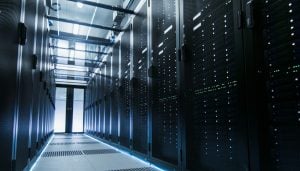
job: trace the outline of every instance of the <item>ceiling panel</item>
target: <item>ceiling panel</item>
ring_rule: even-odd
[[[109,27],[113,26],[113,11],[105,9],[95,7],[87,5],[83,5],[81,9],[77,5],[77,3],[66,0],[59,0],[57,1],[60,5],[62,10],[56,11],[50,10],[50,15],[59,18],[74,20],[81,22],[90,23],[98,25],[108,26]],[[84,26],[80,26],[79,33],[79,34],[83,35],[87,35],[89,32],[89,36],[103,37],[107,37],[106,36],[108,32],[107,30],[91,28],[90,32],[88,27]],[[51,30],[58,30],[70,33],[72,33],[73,29],[73,24],[65,24],[67,23],[53,21],[53,26],[50,26]],[[122,4],[122,0],[88,0],[94,2],[95,2],[112,5],[116,6]],[[55,0],[52,2],[56,2]]]
[[[104,52],[103,46],[86,44],[79,44],[72,41],[65,41],[54,39],[50,39],[50,46],[56,46],[65,48],[67,49],[63,49],[51,48],[51,55],[53,59],[57,64],[55,64],[55,68],[56,82],[62,83],[63,82],[67,83],[69,79],[71,84],[77,80],[85,84],[89,81],[90,76],[93,75],[94,67],[98,67],[103,57],[99,54],[75,51],[74,52],[74,48],[78,50],[89,51]],[[72,20],[85,23],[110,27],[114,26],[113,17],[113,11],[92,6],[82,4],[81,8],[74,2],[66,0],[52,0],[52,3],[56,3],[60,4],[60,10],[57,11],[53,10],[49,10],[49,15],[58,18]],[[77,35],[88,36],[102,38],[107,38],[108,30],[99,29],[86,26],[76,26],[75,24],[51,20],[50,30],[63,32],[70,33],[74,34],[74,27],[78,27],[78,32],[76,32]],[[116,6],[123,4],[123,0],[90,0],[88,1],[99,3]]]

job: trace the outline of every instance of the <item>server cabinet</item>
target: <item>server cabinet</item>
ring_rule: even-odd
[[[88,112],[89,114],[89,123],[90,121],[89,126],[89,130],[92,135],[93,131],[93,115],[92,111],[93,107],[93,92],[92,94],[93,88],[93,84],[91,81],[90,91],[89,100],[90,98],[90,103]]]
[[[93,124],[94,122],[93,127],[94,127],[93,130],[93,135],[96,136],[98,131],[98,129],[97,129],[99,124],[98,121],[99,121],[99,117],[97,111],[98,100],[97,102],[96,98],[94,101],[92,110],[94,118],[93,116],[94,120]]]
[[[111,138],[112,142],[117,143],[118,143],[118,135],[119,129],[118,125],[119,121],[119,109],[118,111],[119,105],[119,94],[118,90],[119,84],[119,75],[120,51],[120,42],[118,42],[114,45],[113,49],[112,60],[112,65],[111,69],[112,75],[111,80],[112,78],[112,83],[111,102]]]
[[[152,107],[152,157],[172,164],[177,165],[178,161],[178,114],[179,116],[178,107],[178,96],[177,92],[178,88],[177,81],[178,78],[176,52],[176,0],[167,0],[163,1],[159,0],[152,0],[152,18],[153,28],[152,32],[153,44],[153,60],[152,62],[154,67],[157,72],[157,77],[153,76]]]
[[[89,98],[90,102],[88,111],[89,115],[88,113],[89,117],[89,131],[92,135],[93,131],[93,115],[92,111],[93,107],[93,93],[92,95],[93,89],[93,82],[91,81],[90,89],[90,93]]]
[[[300,84],[299,80],[300,72],[300,51],[299,47],[300,43],[300,2],[296,0],[285,1],[279,0],[267,1],[257,0],[255,4],[256,17],[254,21],[254,28],[258,38],[262,38],[257,43],[259,43],[257,48],[261,49],[259,56],[264,60],[263,67],[260,68],[265,75],[265,89],[267,96],[267,101],[266,105],[267,111],[266,117],[267,119],[265,123],[267,132],[266,148],[262,150],[268,155],[264,164],[269,166],[265,169],[274,170],[300,170],[300,160],[299,156],[300,146],[300,139],[298,135],[300,134]],[[249,7],[245,2],[245,8]]]
[[[101,82],[101,77],[102,76],[98,75],[96,77],[97,82],[96,80],[97,83],[96,84],[97,102],[96,110],[97,120],[97,131],[96,136],[100,136],[101,130],[101,118],[100,114],[101,98],[100,86]]]
[[[21,76],[20,83],[21,85],[19,94],[20,98],[19,106],[19,112],[17,142],[17,151],[16,166],[16,170],[22,170],[26,166],[29,156],[31,143],[29,139],[31,139],[31,131],[29,134],[29,128],[31,124],[30,122],[30,118],[32,114],[31,108],[32,90],[32,59],[33,52],[32,50],[34,45],[35,31],[35,25],[36,5],[36,1],[27,2],[27,1],[25,5],[25,24],[27,27],[27,42],[23,47],[21,63],[22,67],[21,66],[20,78]]]
[[[105,94],[104,90],[105,85],[105,81],[104,68],[101,71],[101,76],[100,80],[101,78],[100,89],[101,95],[100,112],[100,117],[101,133],[101,138],[103,138],[105,133]]]
[[[98,119],[99,121],[98,117],[97,108],[97,102],[98,104],[97,99],[97,80],[95,76],[94,80],[93,93],[94,91],[93,96],[93,110],[92,110],[94,117],[94,129],[93,129],[94,131],[93,132],[95,136],[97,133]]]
[[[92,132],[92,128],[91,127],[92,123],[91,110],[91,106],[90,104],[87,111],[88,115],[88,132],[91,133]]]
[[[88,104],[86,113],[87,115],[87,130],[90,134],[91,128],[91,117],[90,113],[91,105],[91,88],[90,90],[91,86],[90,84],[89,86],[89,90],[87,94]]]
[[[105,67],[105,99],[104,97],[105,101],[105,137],[108,141],[110,138],[110,126],[111,117],[110,108],[111,102],[110,104],[111,86],[111,62],[112,58],[111,55],[108,55]]]
[[[184,69],[185,77],[190,78],[186,82],[185,90],[186,94],[187,105],[185,113],[186,123],[186,168],[189,170],[249,170],[248,162],[247,117],[245,110],[244,63],[242,49],[242,37],[240,15],[240,2],[237,0],[214,0],[204,1],[183,0],[184,44],[182,48],[182,62],[185,63]]]
[[[147,136],[148,130],[148,111],[149,103],[148,105],[149,100],[148,95],[148,82],[147,80],[148,76],[147,72],[148,64],[147,59],[148,55],[147,40],[148,42],[147,27],[147,3],[144,3],[143,7],[142,7],[138,16],[133,19],[133,78],[131,81],[132,93],[133,98],[132,99],[133,124],[133,150],[137,151],[146,155],[148,151],[148,140]]]
[[[94,96],[95,93],[94,92],[94,87],[95,81],[93,80],[95,79],[91,80],[91,92],[90,97],[91,101],[90,108],[90,113],[91,123],[90,128],[91,134],[93,134],[95,130],[94,129],[95,125],[95,121],[94,106],[94,99],[95,101]]]
[[[0,48],[1,52],[0,57],[0,71],[2,82],[5,83],[1,85],[1,97],[0,120],[1,120],[0,125],[1,130],[0,135],[2,140],[1,142],[0,149],[3,157],[0,161],[0,166],[1,170],[11,170],[12,151],[12,147],[13,133],[11,130],[13,130],[13,117],[16,93],[16,86],[15,79],[16,81],[17,72],[16,65],[17,67],[18,46],[17,41],[18,27],[18,23],[20,19],[20,14],[21,8],[20,1],[14,0],[7,0],[0,4],[0,11],[1,9],[0,18],[0,34],[1,38],[0,43]]]
[[[121,39],[121,81],[120,79],[121,84],[119,88],[120,98],[120,144],[128,148],[130,147],[130,93],[129,95],[130,89],[129,83],[130,77],[130,33],[129,31],[125,31]]]

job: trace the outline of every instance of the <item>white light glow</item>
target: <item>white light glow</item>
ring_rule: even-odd
[[[160,171],[164,171],[164,170],[156,166],[149,162],[143,160],[137,157],[132,155],[129,153],[119,149],[108,144],[104,143],[101,141],[86,134],[83,134],[86,136],[98,142],[116,150],[117,151],[130,157],[134,159],[139,161],[140,162],[144,164],[149,165],[154,168]]]
[[[56,110],[55,108],[54,127],[54,132],[65,132],[65,128],[66,114],[66,97],[67,89],[65,88],[56,88],[56,97],[55,104]]]
[[[78,24],[74,24],[73,27],[73,34],[77,35],[79,31],[79,25]]]
[[[80,89],[74,88],[74,92],[73,107],[73,117],[72,132],[83,132],[83,113],[84,89]]]
[[[70,58],[74,58],[75,54],[75,51],[74,50],[70,50],[69,52],[69,56]]]
[[[75,66],[73,66],[61,64],[56,64],[56,69],[66,70],[73,71],[83,71],[87,72],[88,70],[86,67],[78,66],[73,65]]]
[[[87,83],[79,83],[69,82],[71,83],[67,82],[60,82],[56,81],[56,84],[71,85],[75,85],[82,86],[87,86]]]
[[[32,171],[36,166],[36,165],[45,151],[49,144],[52,140],[54,136],[52,135],[46,145],[42,152],[40,154],[35,162],[29,170]]]
[[[56,79],[56,82],[60,82],[73,83],[86,84],[86,81],[79,80],[75,80],[61,79]]]
[[[77,2],[77,6],[78,8],[82,8],[83,6],[84,5],[80,2]]]

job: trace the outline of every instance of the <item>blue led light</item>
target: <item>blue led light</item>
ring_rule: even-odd
[[[137,157],[132,155],[129,153],[124,151],[112,146],[101,141],[86,134],[83,134],[86,136],[92,139],[105,145],[116,150],[117,151],[130,157],[136,160],[137,160],[142,163],[150,166],[153,168],[154,168],[160,171],[166,171],[156,166],[149,162],[147,162]]]
[[[36,165],[40,159],[42,155],[45,151],[49,144],[52,140],[54,136],[52,135],[47,143],[45,147],[40,154],[37,159],[34,163],[29,170],[32,171],[36,166]]]

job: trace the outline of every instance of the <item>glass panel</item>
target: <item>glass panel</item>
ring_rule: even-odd
[[[57,49],[57,55],[60,56],[68,57],[69,53],[69,50],[65,49]],[[68,48],[69,46],[69,42],[64,40],[58,40],[57,45],[59,47],[64,48]]]
[[[83,113],[84,95],[84,89],[74,89],[74,93],[73,110],[73,119],[72,132],[83,132]]]
[[[85,52],[79,51],[75,51],[75,57],[81,59],[85,59]],[[76,41],[75,48],[77,50],[85,50],[85,44],[81,43],[77,43]]]
[[[55,108],[56,106],[55,114],[54,131],[55,132],[65,132],[66,114],[66,93],[67,89],[65,88],[56,88],[56,95]]]

